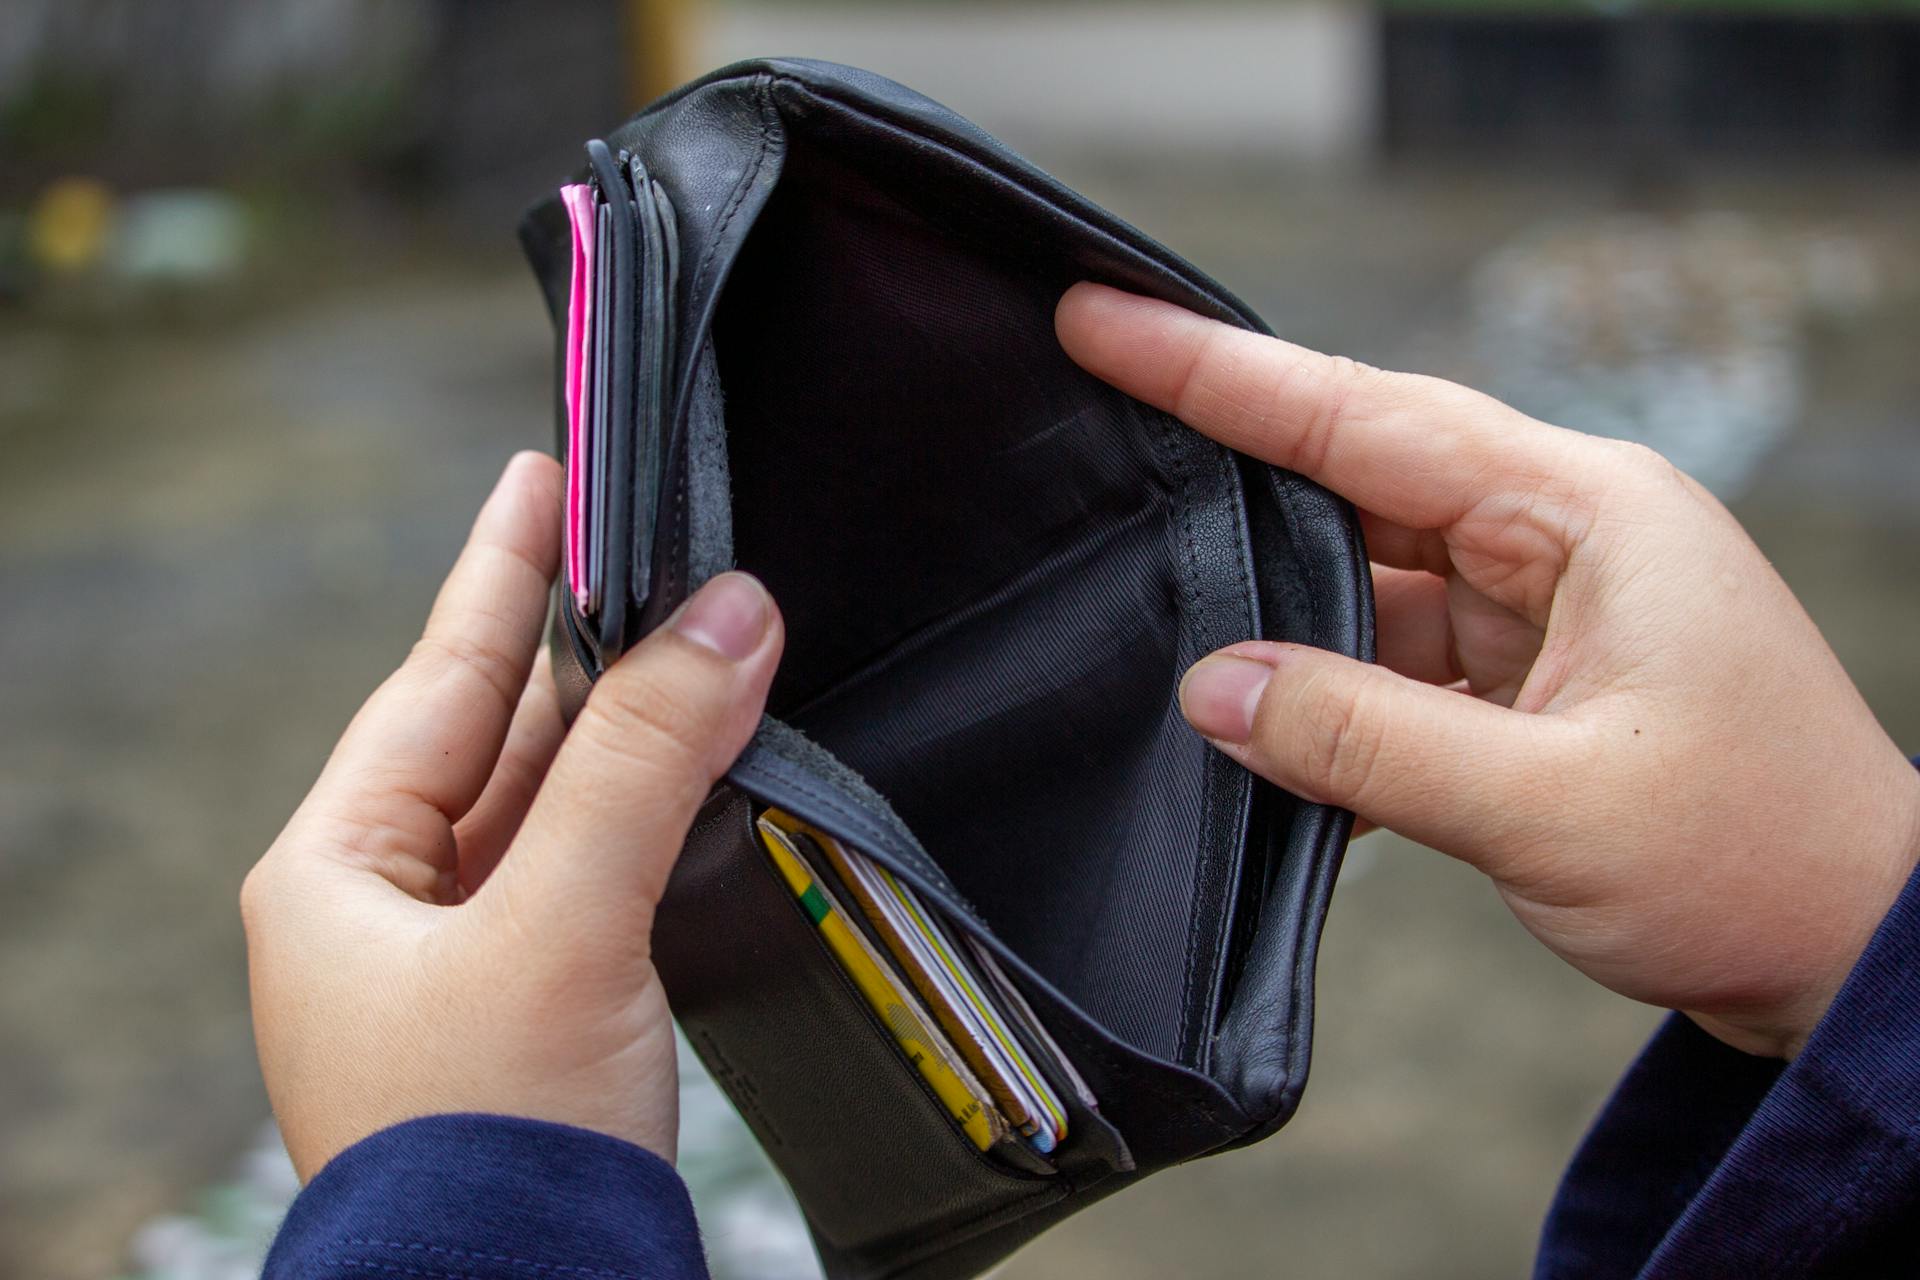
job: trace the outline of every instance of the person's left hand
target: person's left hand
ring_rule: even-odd
[[[698,806],[753,733],[783,645],[781,618],[763,587],[742,573],[720,575],[601,678],[569,734],[562,729],[546,661],[534,661],[558,554],[560,470],[551,459],[528,453],[510,463],[437,600],[420,643],[354,718],[312,791],[242,888],[256,1036],[267,1087],[296,1171],[306,1180],[351,1143],[408,1118],[451,1112],[486,1112],[562,1122],[614,1135],[673,1159],[677,1127],[675,1051],[666,1002],[649,956],[653,911]]]

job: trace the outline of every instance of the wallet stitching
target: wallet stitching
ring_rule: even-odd
[[[1192,1008],[1196,983],[1196,953],[1201,903],[1200,876],[1196,874],[1192,887],[1187,924],[1180,1017],[1177,1045],[1182,1060],[1190,1056],[1192,1042]],[[1180,476],[1180,514],[1185,555],[1183,562],[1183,585],[1193,608],[1197,611],[1201,603],[1197,586],[1194,582],[1194,565],[1197,554],[1193,537],[1191,490],[1193,478],[1183,459],[1175,453],[1174,464]],[[1211,786],[1207,785],[1212,766],[1210,758],[1203,766],[1200,829],[1204,833],[1211,829]],[[1171,424],[1162,417],[1163,439],[1176,450]],[[1196,872],[1204,871],[1205,867],[1195,867]]]
[[[1219,909],[1211,913],[1218,923],[1211,936],[1213,963],[1208,975],[1207,1032],[1195,1050],[1196,1066],[1211,1068],[1213,1033],[1218,1025],[1222,977],[1231,955],[1234,908],[1249,873],[1246,835],[1251,826],[1252,806],[1258,802],[1257,787],[1248,792],[1247,823],[1241,827],[1239,842],[1238,877],[1231,886],[1221,885]],[[1260,593],[1254,574],[1243,507],[1229,523],[1234,552],[1233,561],[1242,591],[1242,599],[1252,601],[1251,618],[1257,633],[1264,630],[1260,625]],[[1213,795],[1222,758],[1217,753],[1208,752],[1204,811],[1209,818],[1214,810]],[[1246,500],[1248,496],[1230,457],[1219,457],[1223,479]],[[1199,898],[1196,893],[1196,916],[1200,914]],[[1202,922],[1196,917],[1196,930]]]
[[[1203,861],[1195,867],[1185,949],[1178,1043],[1181,1060],[1204,1065],[1202,1038],[1196,1034],[1196,994],[1200,989],[1202,960],[1200,943],[1204,934],[1218,939],[1219,935],[1206,929],[1207,921],[1221,914],[1210,909],[1209,895],[1217,886],[1218,859],[1211,848],[1202,848]],[[1194,482],[1193,468],[1180,445],[1172,421],[1163,415],[1160,420],[1163,454],[1179,476],[1180,526],[1184,553],[1182,589],[1196,617],[1205,611],[1205,602],[1197,585],[1199,554],[1195,540],[1192,493]],[[1199,830],[1211,833],[1217,812],[1216,791],[1220,761],[1210,754],[1203,766]],[[1235,566],[1244,571],[1246,548],[1238,521],[1231,522]],[[1242,573],[1241,584],[1250,595],[1255,587]]]
[[[683,468],[676,480],[667,570],[669,598],[677,598],[681,589],[680,557],[683,531],[686,518],[687,474]]]
[[[1300,1020],[1308,999],[1312,975],[1310,967],[1304,974],[1299,963],[1299,940],[1297,936],[1293,941],[1293,980],[1290,1004],[1285,1020],[1286,1050],[1290,1055],[1297,1046]],[[1320,580],[1310,559],[1296,553],[1292,558],[1306,580],[1308,588],[1307,612],[1311,639],[1317,641],[1321,634]],[[1288,527],[1289,540],[1297,547],[1296,522],[1291,504],[1283,500],[1285,491],[1293,482],[1290,474],[1281,470],[1275,500]],[[1302,886],[1309,896],[1318,891],[1318,883],[1327,873],[1325,859],[1316,859],[1320,864]],[[1282,1091],[1291,1087],[1293,1074],[1284,1060],[1281,1067]]]
[[[1313,971],[1299,964],[1300,940],[1297,933],[1292,942],[1292,977],[1288,1010],[1276,1030],[1284,1036],[1284,1053],[1291,1054],[1299,1043],[1300,1027],[1310,999]],[[1308,558],[1296,555],[1292,557],[1307,585],[1306,614],[1309,631],[1307,643],[1317,643],[1322,633],[1321,574]],[[1297,546],[1298,520],[1292,505],[1286,499],[1288,490],[1298,481],[1297,475],[1274,466],[1268,469],[1272,500],[1286,526],[1289,541]],[[1315,896],[1328,873],[1329,858],[1314,858],[1310,849],[1307,856],[1315,862],[1312,874],[1303,881],[1300,891],[1304,901]],[[1283,1094],[1293,1086],[1294,1075],[1285,1056],[1279,1060],[1279,1089]],[[1269,847],[1268,859],[1283,857],[1287,849]],[[1273,1120],[1263,1122],[1263,1127],[1272,1126]],[[1282,1102],[1282,1113],[1290,1110]],[[1269,835],[1269,845],[1277,844]]]
[[[736,216],[744,206],[746,196],[753,186],[774,143],[770,79],[763,74],[755,79],[755,96],[760,144],[753,159],[729,198],[729,202],[695,274],[693,296],[700,296],[709,281],[718,253]],[[678,597],[682,588],[680,565],[688,479],[685,466],[677,469],[667,566],[669,598]],[[676,430],[680,425],[678,420],[687,405],[676,407]]]
[[[698,297],[704,290],[721,246],[734,218],[738,213],[772,146],[772,137],[767,116],[767,93],[766,77],[761,77],[756,84],[756,105],[759,111],[760,146],[753,160],[729,196],[729,202],[696,272],[692,295]]]
[[[1194,570],[1198,552],[1194,544],[1191,495],[1192,475],[1173,435],[1174,428],[1166,415],[1160,415],[1159,422],[1162,452],[1177,476],[1181,544],[1183,551],[1180,586],[1192,609],[1197,612],[1202,606]],[[1181,1059],[1189,1058],[1192,1041],[1193,1003],[1196,984],[1196,954],[1202,904],[1199,888],[1203,876],[1195,874],[1187,924],[1176,1052]],[[1210,831],[1213,805],[1211,787],[1202,775],[1200,827],[1202,831]],[[1212,767],[1210,759],[1203,769],[1209,774]],[[1204,872],[1207,868],[1197,867],[1196,872]]]

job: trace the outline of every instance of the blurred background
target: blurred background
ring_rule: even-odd
[[[579,148],[667,86],[741,56],[798,53],[866,65],[939,98],[1217,275],[1295,341],[1486,386],[1543,418],[1653,443],[1728,499],[1806,603],[1897,740],[1920,751],[1920,204],[1920,2],[1905,0],[1735,0],[1587,5],[1491,0],[987,4],[560,0],[0,0],[0,1275],[66,1280],[249,1276],[293,1185],[271,1130],[250,1044],[235,894],[359,700],[403,655],[481,497],[510,450],[550,440],[547,320],[511,236],[516,213],[578,164]],[[1054,1231],[1007,1266],[1007,1276],[1480,1277],[1523,1273],[1559,1168],[1657,1015],[1592,988],[1528,941],[1481,881],[1438,856],[1381,834],[1355,846],[1326,932],[1314,1081],[1297,1120],[1270,1143],[1164,1175]],[[711,1086],[689,1080],[686,1160],[721,1276],[805,1276],[811,1260],[779,1188]]]

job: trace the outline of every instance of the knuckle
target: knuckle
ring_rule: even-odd
[[[440,876],[457,864],[457,851],[445,819],[428,803],[422,800],[382,814],[340,819],[319,831],[314,848],[346,867],[376,875],[417,899],[432,900]]]
[[[1639,441],[1611,440],[1606,443],[1618,460],[1623,470],[1639,479],[1664,484],[1680,483],[1682,474],[1665,455]]]
[[[238,905],[243,931],[250,936],[255,935],[264,925],[273,895],[266,862],[263,858],[251,868],[242,881],[238,897]]]
[[[1209,401],[1219,399],[1221,385],[1232,383],[1238,367],[1233,340],[1237,335],[1225,326],[1206,325],[1180,365],[1167,401],[1175,417],[1190,422],[1206,416]]]
[[[480,554],[489,556],[510,576],[522,578],[543,591],[552,578],[552,570],[544,566],[538,557],[517,541],[494,541],[475,544],[475,550]]]
[[[1288,468],[1309,475],[1322,473],[1338,433],[1353,420],[1353,407],[1360,393],[1383,376],[1379,370],[1344,355],[1309,355],[1275,372],[1279,383],[1275,398],[1286,395],[1290,387],[1311,409],[1302,416]],[[1305,382],[1304,388],[1290,385]]]
[[[1373,366],[1343,354],[1332,354],[1322,357],[1325,363],[1321,366],[1320,375],[1327,383],[1330,391],[1343,398],[1356,387],[1383,377],[1382,371]]]
[[[518,701],[520,678],[519,666],[508,656],[462,633],[456,632],[448,635],[424,635],[417,641],[409,658],[409,664],[431,676],[441,676],[449,672],[463,673],[481,681],[510,707]]]
[[[1314,797],[1351,805],[1370,792],[1381,752],[1383,718],[1373,713],[1373,697],[1366,682],[1353,687],[1323,678],[1316,680],[1297,712],[1299,729],[1297,766],[1302,782]]]
[[[1613,492],[1625,498],[1636,507],[1669,510],[1685,507],[1715,507],[1719,504],[1701,485],[1661,453],[1639,442],[1610,440],[1604,442],[1613,460]]]
[[[625,677],[617,666],[598,682],[588,700],[576,732],[584,728],[590,741],[598,748],[629,759],[670,766],[703,759],[714,728],[712,714],[691,691],[675,682]]]

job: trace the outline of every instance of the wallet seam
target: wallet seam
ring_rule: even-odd
[[[1133,1086],[1143,1089],[1170,1107],[1186,1111],[1191,1118],[1202,1118],[1220,1133],[1224,1141],[1243,1127],[1225,1123],[1211,1105],[1201,1098],[1183,1096],[1152,1080],[1136,1069],[1113,1055],[1105,1045],[1095,1040],[1070,1022],[1063,1020],[1059,1026],[1051,1028],[1057,1035],[1064,1035],[1088,1056],[1114,1074],[1126,1077]]]
[[[773,143],[766,116],[769,74],[763,73],[755,77],[754,85],[756,108],[759,118],[759,146],[752,161],[728,197],[728,206],[716,226],[715,232],[695,273],[691,295],[696,298],[702,296],[716,258],[734,218],[738,213]]]
[[[947,895],[964,908],[976,923],[987,932],[992,931],[975,906],[953,886],[943,870],[916,849],[885,837],[888,825],[856,802],[846,800],[833,791],[814,787],[811,780],[796,764],[794,772],[800,776],[788,776],[785,781],[804,796],[820,803],[843,819],[862,819],[867,825],[877,828],[889,852],[900,858],[933,884],[948,885]]]
[[[754,98],[758,122],[759,144],[751,164],[747,166],[730,195],[729,202],[695,272],[691,296],[700,297],[712,275],[712,269],[733,222],[745,204],[746,194],[752,189],[774,143],[771,96],[771,75],[763,72],[754,78]],[[676,467],[674,502],[667,562],[669,599],[677,599],[681,593],[681,551],[685,520],[688,474],[685,464]],[[675,406],[674,434],[686,438],[691,436],[691,395]],[[689,348],[696,364],[701,344],[711,340],[711,325]],[[722,421],[722,439],[726,430]],[[676,364],[680,353],[674,353]]]
[[[1225,961],[1224,940],[1231,928],[1231,914],[1222,910],[1229,896],[1213,901],[1221,871],[1221,850],[1200,846],[1190,881],[1191,896],[1184,949],[1180,1017],[1176,1038],[1178,1059],[1204,1072],[1209,1055],[1204,1052],[1209,1037],[1198,1033],[1199,1023],[1210,1029],[1216,1014],[1217,980]],[[1199,551],[1195,541],[1192,492],[1194,481],[1194,463],[1179,446],[1178,429],[1170,414],[1158,414],[1160,453],[1178,478],[1178,525],[1180,544],[1180,585],[1190,613],[1183,623],[1199,620],[1207,604],[1198,585]],[[1210,751],[1202,763],[1199,831],[1211,832],[1220,815],[1216,791],[1223,759]],[[1257,587],[1250,574],[1239,512],[1230,522],[1235,576],[1243,599],[1257,599]],[[1228,460],[1219,459],[1223,480],[1245,500],[1245,491]],[[1202,965],[1208,969],[1208,991],[1201,993]],[[1208,944],[1209,961],[1202,956],[1203,937]],[[1204,1009],[1195,1006],[1203,993],[1207,1004]],[[1210,919],[1219,921],[1218,928],[1208,929]],[[1240,868],[1245,868],[1244,848]]]
[[[1200,593],[1195,582],[1194,563],[1196,555],[1192,529],[1191,473],[1174,440],[1174,428],[1167,414],[1161,413],[1158,421],[1162,451],[1178,478],[1181,589],[1191,611],[1197,613],[1201,606]],[[1192,882],[1184,952],[1180,1017],[1176,1038],[1176,1053],[1183,1061],[1192,1056],[1192,1011],[1200,902],[1199,885],[1205,870],[1204,865],[1196,865]],[[1208,832],[1213,815],[1212,795],[1202,776],[1200,830]],[[1203,775],[1212,765],[1203,763]]]
[[[1317,940],[1297,929],[1294,936],[1293,977],[1290,1005],[1285,1023],[1288,1054],[1297,1053],[1302,1017],[1310,1017],[1315,965],[1298,963],[1302,952],[1317,953]],[[1325,841],[1317,841],[1310,855],[1315,864],[1310,875],[1302,879],[1303,901],[1311,902],[1330,890],[1323,889],[1322,883],[1329,875],[1337,875],[1337,868],[1344,855],[1344,841],[1336,842],[1329,854]],[[1308,612],[1314,638],[1322,638],[1323,612],[1320,587],[1324,579],[1312,558],[1296,554],[1292,557],[1308,584]],[[1287,525],[1290,540],[1297,548],[1298,514],[1292,501],[1285,500],[1300,480],[1297,474],[1282,468],[1275,469],[1280,481],[1276,502]],[[1279,1093],[1296,1106],[1299,1086],[1290,1067],[1283,1067]],[[1309,923],[1308,928],[1324,927],[1324,916],[1318,925]]]
[[[1236,840],[1235,875],[1231,885],[1222,885],[1213,918],[1217,921],[1211,940],[1212,968],[1209,974],[1204,1029],[1195,1050],[1195,1067],[1210,1073],[1214,1035],[1219,1023],[1222,986],[1231,955],[1234,913],[1250,872],[1248,838],[1252,826],[1253,806],[1259,802],[1257,785],[1249,787],[1241,811]],[[1252,561],[1251,531],[1247,523],[1246,503],[1253,499],[1230,455],[1223,454],[1215,458],[1227,483],[1239,496],[1230,524],[1234,553],[1233,560],[1243,599],[1250,603],[1249,616],[1255,637],[1263,634],[1259,585]],[[1214,806],[1214,787],[1220,770],[1230,767],[1222,754],[1209,750],[1205,767],[1206,803],[1210,811]],[[1204,919],[1202,906],[1196,893],[1195,915]]]
[[[1303,1026],[1310,1035],[1315,964],[1300,962],[1318,949],[1310,926],[1290,932],[1288,1005],[1280,1020],[1263,1024],[1267,1035],[1280,1042],[1281,1053],[1272,1060],[1276,1082],[1261,1091],[1275,1100],[1272,1109],[1239,1142],[1253,1141],[1272,1132],[1296,1108],[1307,1066],[1301,1056]],[[1291,545],[1300,545],[1301,519],[1291,494],[1312,483],[1288,469],[1270,465],[1263,468],[1264,493],[1258,496],[1271,502]],[[1343,847],[1330,848],[1327,839],[1316,839],[1304,855],[1311,864],[1299,878],[1296,901],[1306,907],[1332,892],[1326,881],[1337,873]],[[1308,557],[1291,556],[1307,586],[1305,643],[1316,644],[1328,637],[1321,627],[1328,620],[1320,586],[1327,581],[1325,571]],[[1288,851],[1284,841],[1271,831],[1266,837],[1268,860],[1283,859]],[[1364,549],[1358,546],[1358,529],[1348,530],[1348,547],[1364,563]],[[1302,808],[1326,810],[1325,821],[1338,823],[1337,810],[1300,801]],[[1262,803],[1272,807],[1276,802],[1273,784],[1259,783],[1258,788],[1268,793]],[[1267,889],[1261,896],[1262,914],[1274,891]],[[1362,660],[1372,659],[1363,643]],[[1276,867],[1262,872],[1269,881]],[[1222,1016],[1232,1016],[1231,1006]],[[1235,1069],[1244,1074],[1244,1063]]]

